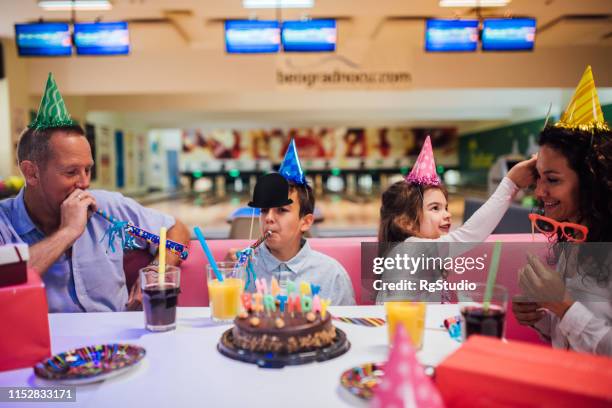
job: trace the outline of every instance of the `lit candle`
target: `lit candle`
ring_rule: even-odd
[[[320,314],[321,310],[321,304],[320,297],[319,295],[315,295],[313,298],[312,305],[312,312],[316,313],[319,312]]]
[[[301,281],[300,284],[300,293],[302,296],[309,295],[310,293],[310,285],[307,283],[303,281]]]
[[[251,309],[251,305],[252,297],[251,293],[243,293],[241,296],[241,300],[243,308],[246,311],[250,311]]]
[[[264,278],[260,278],[255,280],[256,288],[257,292],[263,294],[261,295],[266,294],[268,293],[267,284],[266,280]]]
[[[301,299],[301,308],[303,313],[307,313],[307,312],[311,311],[312,307],[312,298],[308,296],[302,296]]]
[[[311,286],[311,293],[313,297],[319,294],[321,287],[320,285],[316,285],[311,283],[310,288]]]
[[[331,301],[330,299],[321,299],[321,318],[325,318],[327,307],[330,305]]]
[[[262,301],[263,297],[262,293],[261,293],[258,292],[253,294],[254,303],[252,306],[252,307],[255,312],[259,312],[263,311],[263,306]]]
[[[276,298],[277,299],[279,300],[279,308],[280,312],[284,312],[285,311],[285,307],[287,300],[287,296],[283,295],[277,295]]]
[[[264,307],[267,312],[274,312],[276,311],[276,307],[274,299],[274,296],[270,294],[266,294],[263,298]]]
[[[280,287],[276,278],[274,277],[273,276],[271,283],[271,294],[275,297],[280,294]]]

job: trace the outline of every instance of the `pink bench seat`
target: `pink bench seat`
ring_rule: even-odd
[[[347,271],[352,282],[358,304],[367,304],[361,301],[361,242],[376,242],[376,237],[357,238],[310,238],[309,242],[312,248],[328,255],[339,261]],[[205,273],[208,262],[198,242],[192,241],[190,247],[190,256],[182,265],[181,288],[182,292],[179,301],[179,306],[208,306],[208,294]],[[498,273],[498,283],[508,288],[510,297],[519,292],[516,280],[516,271],[526,263],[524,252],[517,247],[508,246],[502,253],[500,263],[500,272],[503,268],[503,273]],[[519,325],[510,311],[507,317],[506,336],[511,339],[535,342],[540,342],[539,338],[533,330]],[[230,248],[244,248],[252,241],[240,240],[210,240],[208,243],[215,259],[222,260]],[[500,234],[490,236],[487,241],[499,241],[511,243],[530,242],[533,237],[529,234]],[[544,236],[536,235],[536,243],[545,241]],[[534,246],[534,250],[541,250],[543,246]]]

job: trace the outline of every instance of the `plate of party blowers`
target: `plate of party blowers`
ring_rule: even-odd
[[[139,346],[130,344],[106,344],[104,345],[96,345],[79,348],[60,353],[41,361],[34,366],[35,375],[40,379],[64,384],[77,385],[101,381],[124,373],[136,367],[146,354],[145,349]]]
[[[377,388],[381,382],[385,374],[385,362],[376,362],[374,363],[367,363],[348,369],[341,375],[340,380],[341,385],[352,394],[364,400],[370,400],[373,396]],[[433,378],[435,370],[433,366],[424,366],[425,374]]]

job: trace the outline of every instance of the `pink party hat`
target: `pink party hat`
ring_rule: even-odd
[[[433,154],[430,136],[427,136],[423,146],[414,166],[409,174],[406,178],[407,182],[419,185],[429,185],[438,186],[442,184],[436,172],[436,167]]]
[[[398,324],[394,339],[394,344],[385,367],[385,374],[381,383],[376,389],[370,408],[400,408],[404,407],[425,408],[444,408],[444,403],[437,389],[432,383],[429,377],[425,375],[424,370],[416,358],[416,353],[410,342],[405,328],[402,324]]]

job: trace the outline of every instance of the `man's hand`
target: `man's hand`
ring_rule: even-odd
[[[510,169],[507,175],[519,188],[527,188],[535,183],[536,167],[537,155],[533,155],[530,159],[522,161],[518,163]]]
[[[142,299],[141,280],[140,275],[131,288],[127,304],[126,305],[126,311],[143,311]]]
[[[88,221],[88,210],[96,211],[97,207],[95,199],[90,192],[79,189],[75,189],[61,204],[61,218],[59,230],[66,231],[75,241],[84,231]]]
[[[525,296],[517,295],[512,298],[512,310],[519,324],[527,326],[531,326],[540,320],[541,320],[545,313],[544,311],[540,309],[537,303],[530,300]]]
[[[38,272],[37,273],[42,276],[57,260],[62,254],[66,252],[83,233],[86,227],[88,220],[88,209],[95,211],[97,208],[94,197],[88,192],[80,189],[75,189],[62,203],[60,209],[60,224],[58,230],[30,247],[30,258],[27,265]]]

